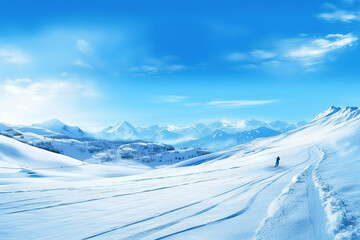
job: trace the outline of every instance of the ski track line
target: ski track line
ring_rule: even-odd
[[[207,212],[219,206],[224,203],[229,201],[250,190],[250,188],[247,188],[231,196],[216,204],[214,204],[204,209],[192,214],[191,215],[166,224],[156,227],[152,229],[146,230],[142,232],[135,234],[123,239],[138,239],[142,237],[153,233],[154,232],[162,230],[172,226],[179,223],[183,221],[202,214]],[[249,187],[250,187],[257,183],[262,182],[262,179],[261,181],[257,181],[256,183],[250,185]]]
[[[79,201],[64,203],[48,206],[35,208],[10,212],[4,213],[7,214],[13,214],[25,212],[40,210],[58,207],[71,205],[85,203],[102,200],[120,197],[145,193],[167,189],[185,186],[204,182],[217,180],[220,179],[216,177],[216,178],[209,179],[196,181],[194,182],[190,182],[183,184],[174,185],[156,188],[154,189],[149,189],[142,191],[135,192],[129,193],[119,194],[111,196],[97,198],[87,199]]]
[[[4,202],[0,203],[0,207],[2,205],[12,204],[15,203],[28,201],[41,199],[46,198],[53,197],[51,196],[46,196],[37,198],[32,198],[17,200],[8,202]]]
[[[14,206],[10,207],[0,207],[0,211],[3,210],[7,210],[19,208],[23,207],[36,205],[47,204],[51,203],[52,204],[57,203],[62,201],[58,200],[50,200],[48,201],[36,202],[30,203],[19,205]]]
[[[82,239],[85,240],[90,239],[96,237],[121,229],[127,227],[140,223],[141,223],[160,217],[177,211],[196,205],[205,201],[211,199],[221,196],[236,190],[240,188],[250,184],[252,182],[249,182],[242,185],[219,194],[191,203],[178,208],[173,209],[147,218],[130,223],[122,226],[116,227],[114,227],[110,229],[91,236]],[[254,182],[256,181],[251,181]]]
[[[247,183],[217,195],[202,200],[194,203],[189,204],[183,207],[177,208],[148,218],[124,225],[124,226],[110,228],[110,229],[88,237],[82,239],[84,240],[94,238],[120,229],[140,223],[174,212],[200,203],[204,201],[218,197],[230,192],[234,191],[240,188],[250,184],[251,182]],[[142,236],[150,231],[152,232],[164,229],[168,227],[176,224],[188,218],[193,217],[206,212],[212,209],[221,204],[221,203],[209,207],[196,213],[184,218],[163,225],[143,232],[144,234],[139,233],[135,234],[136,236],[141,234]],[[293,166],[283,174],[279,177],[275,179],[275,181],[284,175],[288,174],[291,171],[298,166],[305,163],[311,159],[310,153],[309,157],[304,161],[297,164]],[[272,175],[256,181],[252,184],[250,186],[271,178],[279,174],[277,173]],[[246,190],[232,196],[237,196],[247,191],[249,190]],[[223,201],[229,201],[235,197],[231,197]],[[298,153],[301,154],[307,150]],[[133,238],[133,236],[128,238]],[[274,181],[270,182],[273,183]],[[261,191],[264,189],[260,190]],[[225,220],[227,219],[222,219]]]
[[[158,240],[164,239],[166,238],[196,229],[207,226],[222,222],[236,217],[241,215],[247,211],[252,205],[253,203],[256,199],[258,195],[259,194],[273,183],[283,176],[292,171],[290,170],[287,171],[266,185],[256,193],[253,195],[244,208],[232,214],[222,218],[206,223],[195,226],[179,231],[172,233],[155,239]]]

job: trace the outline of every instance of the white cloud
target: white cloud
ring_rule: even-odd
[[[236,108],[245,106],[260,105],[268,104],[276,102],[276,100],[227,100],[223,101],[211,101],[207,103],[208,105],[217,107],[222,108]]]
[[[347,46],[353,46],[351,45],[359,39],[350,33],[345,35],[341,34],[329,34],[324,38],[320,38],[313,40],[307,42],[298,47],[293,47],[289,49],[284,53],[284,57],[289,58],[295,60],[300,60],[304,61],[308,63],[313,62],[317,63],[319,58],[323,57],[327,54],[334,51]]]
[[[230,54],[227,56],[227,60],[236,62],[239,61],[243,61],[247,59],[248,58],[246,54],[237,52]]]
[[[79,59],[77,59],[77,60],[73,62],[73,64],[79,67],[82,67],[92,69],[92,66],[86,63]]]
[[[269,67],[277,67],[281,65],[281,62],[277,60],[268,60],[270,61],[266,61],[262,62],[262,63],[261,65]]]
[[[76,108],[76,104],[81,100],[98,97],[99,93],[89,84],[84,84],[74,81],[53,80],[33,81],[27,78],[22,79],[8,80],[0,85],[0,90],[2,93],[0,96],[0,108],[2,109],[2,113],[0,116],[0,121],[15,123],[30,123],[48,118],[59,117],[69,114],[70,116],[79,112]]]
[[[340,10],[336,9],[335,11],[326,13],[323,13],[317,16],[327,21],[340,21],[345,22],[360,21],[360,12],[350,11],[344,10]]]
[[[312,66],[322,63],[330,59],[334,59],[334,53],[338,50],[353,46],[358,41],[358,37],[350,33],[347,34],[329,34],[321,38],[311,38],[307,35],[303,35],[299,38],[287,39],[277,42],[273,48],[269,50],[256,50],[250,53],[258,59],[255,59],[242,66],[242,68],[249,68],[247,69],[262,67],[277,67],[282,66],[291,67],[291,64],[295,64],[306,68],[303,70],[307,71],[310,66],[313,72],[315,68]]]
[[[153,58],[148,58],[143,65],[139,66],[135,66],[130,68],[129,71],[134,72],[134,73],[143,75],[144,74],[151,74],[163,72],[168,73],[181,71],[187,69],[188,67],[184,65],[172,63],[172,61],[174,61],[178,59],[174,56],[168,57],[170,56],[166,56],[161,59]]]
[[[267,59],[274,58],[276,55],[276,53],[268,51],[260,50],[255,50],[251,52],[251,55],[256,58],[261,59]]]
[[[0,49],[0,60],[2,60],[9,63],[20,64],[27,63],[28,61],[28,60],[23,53],[23,52],[17,49],[6,47],[8,48],[4,48]]]
[[[60,75],[60,77],[66,78],[69,77],[69,73],[65,72],[62,72]]]
[[[78,49],[79,50],[84,53],[89,54],[92,50],[92,49],[89,43],[84,39],[79,39],[76,41],[76,45]]]

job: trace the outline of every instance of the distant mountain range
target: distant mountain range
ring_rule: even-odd
[[[259,128],[247,131],[240,132],[236,133],[227,133],[221,130],[215,130],[213,133],[201,138],[195,140],[185,141],[175,145],[178,147],[188,147],[195,148],[199,147],[212,150],[213,151],[218,151],[247,142],[248,142],[257,138],[269,137],[274,136],[280,134],[280,132],[266,127],[259,127]]]
[[[136,127],[125,121],[109,127],[94,135],[97,138],[117,140],[143,140],[153,142],[160,142],[174,145],[179,148],[190,147],[196,147],[205,148],[214,151],[222,150],[236,145],[250,141],[257,138],[274,136],[286,132],[296,129],[307,124],[303,121],[295,123],[290,123],[283,121],[277,121],[267,122],[252,119],[248,120],[243,120],[235,122],[221,121],[215,122],[208,125],[200,123],[187,126],[161,125],[154,125],[147,127]]]
[[[207,125],[202,123],[186,126],[162,125],[154,125],[147,127],[135,127],[128,122],[124,121],[112,126],[110,126],[97,133],[89,133],[76,126],[70,126],[56,119],[53,119],[42,123],[34,124],[30,126],[9,126],[5,124],[0,124],[0,131],[12,128],[22,132],[33,133],[41,136],[52,137],[64,137],[76,139],[89,138],[111,140],[123,140],[127,141],[136,140],[142,140],[152,142],[158,142],[170,144],[180,147],[197,147],[206,148],[213,151],[217,151],[259,138],[272,136],[292,130],[304,126],[306,122],[289,123],[282,121],[265,122],[253,119],[234,122],[222,121],[215,122]]]

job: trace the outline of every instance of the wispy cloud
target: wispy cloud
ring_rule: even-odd
[[[261,59],[269,59],[274,58],[277,54],[274,52],[262,50],[255,50],[251,52],[251,55],[256,58]]]
[[[10,63],[19,64],[27,63],[28,61],[24,54],[21,50],[12,48],[11,47],[7,47],[5,48],[0,48],[0,60]]]
[[[221,108],[235,108],[247,106],[260,105],[268,104],[276,102],[276,100],[224,100],[220,101],[211,101],[207,103],[207,105],[216,107]]]
[[[158,102],[165,103],[174,103],[189,107],[206,107],[227,108],[237,108],[247,106],[261,105],[268,104],[276,102],[276,100],[225,100],[203,101],[194,101],[195,97],[186,96],[174,95],[167,95],[165,96],[158,96],[157,98]]]
[[[0,86],[0,90],[2,93],[0,96],[0,108],[2,109],[2,113],[0,117],[0,121],[18,123],[26,115],[26,121],[34,121],[41,120],[48,117],[60,116],[60,113],[71,112],[71,111],[77,103],[77,100],[85,98],[93,98],[101,95],[89,84],[84,84],[73,80],[71,81],[58,80],[54,79],[39,81],[34,81],[28,78],[22,78],[24,79],[8,80]]]
[[[320,14],[317,16],[327,21],[338,21],[345,22],[360,21],[360,12],[351,11],[343,10],[336,10],[334,11]]]
[[[73,62],[73,64],[79,67],[82,67],[92,69],[92,66],[86,63],[79,59],[77,59],[77,60]]]
[[[301,35],[300,37],[291,39],[285,39],[275,43],[273,47],[267,50],[255,50],[250,53],[254,58],[249,60],[242,68],[253,69],[261,67],[278,67],[284,64],[291,66],[290,64],[296,64],[305,67],[305,71],[309,70],[308,67],[311,67],[312,71],[315,69],[312,65],[323,63],[327,60],[329,55],[333,57],[335,52],[341,49],[353,46],[358,41],[358,37],[350,33],[346,34],[329,34],[324,37],[312,38],[307,35]]]
[[[84,39],[79,39],[76,41],[76,45],[78,49],[79,50],[84,53],[89,54],[92,50],[92,48],[90,44]]]
[[[334,5],[329,3],[325,4],[324,3],[324,7],[328,9],[328,11],[324,13],[319,14],[318,17],[322,19],[327,21],[332,22],[338,21],[348,23],[355,21],[360,21],[360,11],[355,11],[352,6],[351,7],[353,8],[350,10],[341,9]],[[349,4],[348,5],[352,5],[354,1],[345,1]]]
[[[130,68],[129,71],[138,74],[151,74],[165,72],[163,73],[168,73],[181,71],[187,69],[188,67],[184,65],[176,63],[173,62],[177,60],[177,58],[173,56],[166,56],[160,59],[154,58],[148,58],[143,64],[139,66],[135,66]]]
[[[188,99],[190,98],[188,96],[172,95],[167,95],[165,96],[158,96],[157,98],[159,102],[170,103],[178,103],[183,102]]]
[[[227,60],[236,62],[241,61],[243,61],[247,59],[248,58],[247,54],[242,53],[238,52],[236,52],[229,54],[226,58]]]
[[[350,33],[345,35],[341,34],[330,34],[323,38],[319,38],[312,40],[308,41],[297,47],[290,47],[283,55],[283,56],[292,60],[300,60],[308,64],[314,62],[314,61],[324,57],[327,54],[334,51],[348,46],[352,46],[358,39],[358,37],[356,37]]]

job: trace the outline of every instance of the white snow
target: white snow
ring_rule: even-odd
[[[360,159],[360,116],[357,108],[346,108],[324,112],[307,126],[270,138],[259,139],[227,150],[191,159],[164,168],[148,171],[144,168],[142,174],[120,177],[113,177],[106,165],[97,165],[89,171],[86,166],[79,166],[69,171],[63,169],[57,173],[62,176],[56,177],[52,170],[40,170],[41,178],[31,177],[38,174],[32,167],[70,165],[78,163],[76,160],[25,145],[12,139],[0,136],[1,166],[12,166],[29,165],[28,169],[18,172],[1,169],[0,204],[0,239],[55,239],[272,239],[360,239],[360,185],[359,181]],[[122,167],[124,172],[142,168],[137,166]],[[274,169],[274,163],[277,156],[281,157],[280,166]]]

